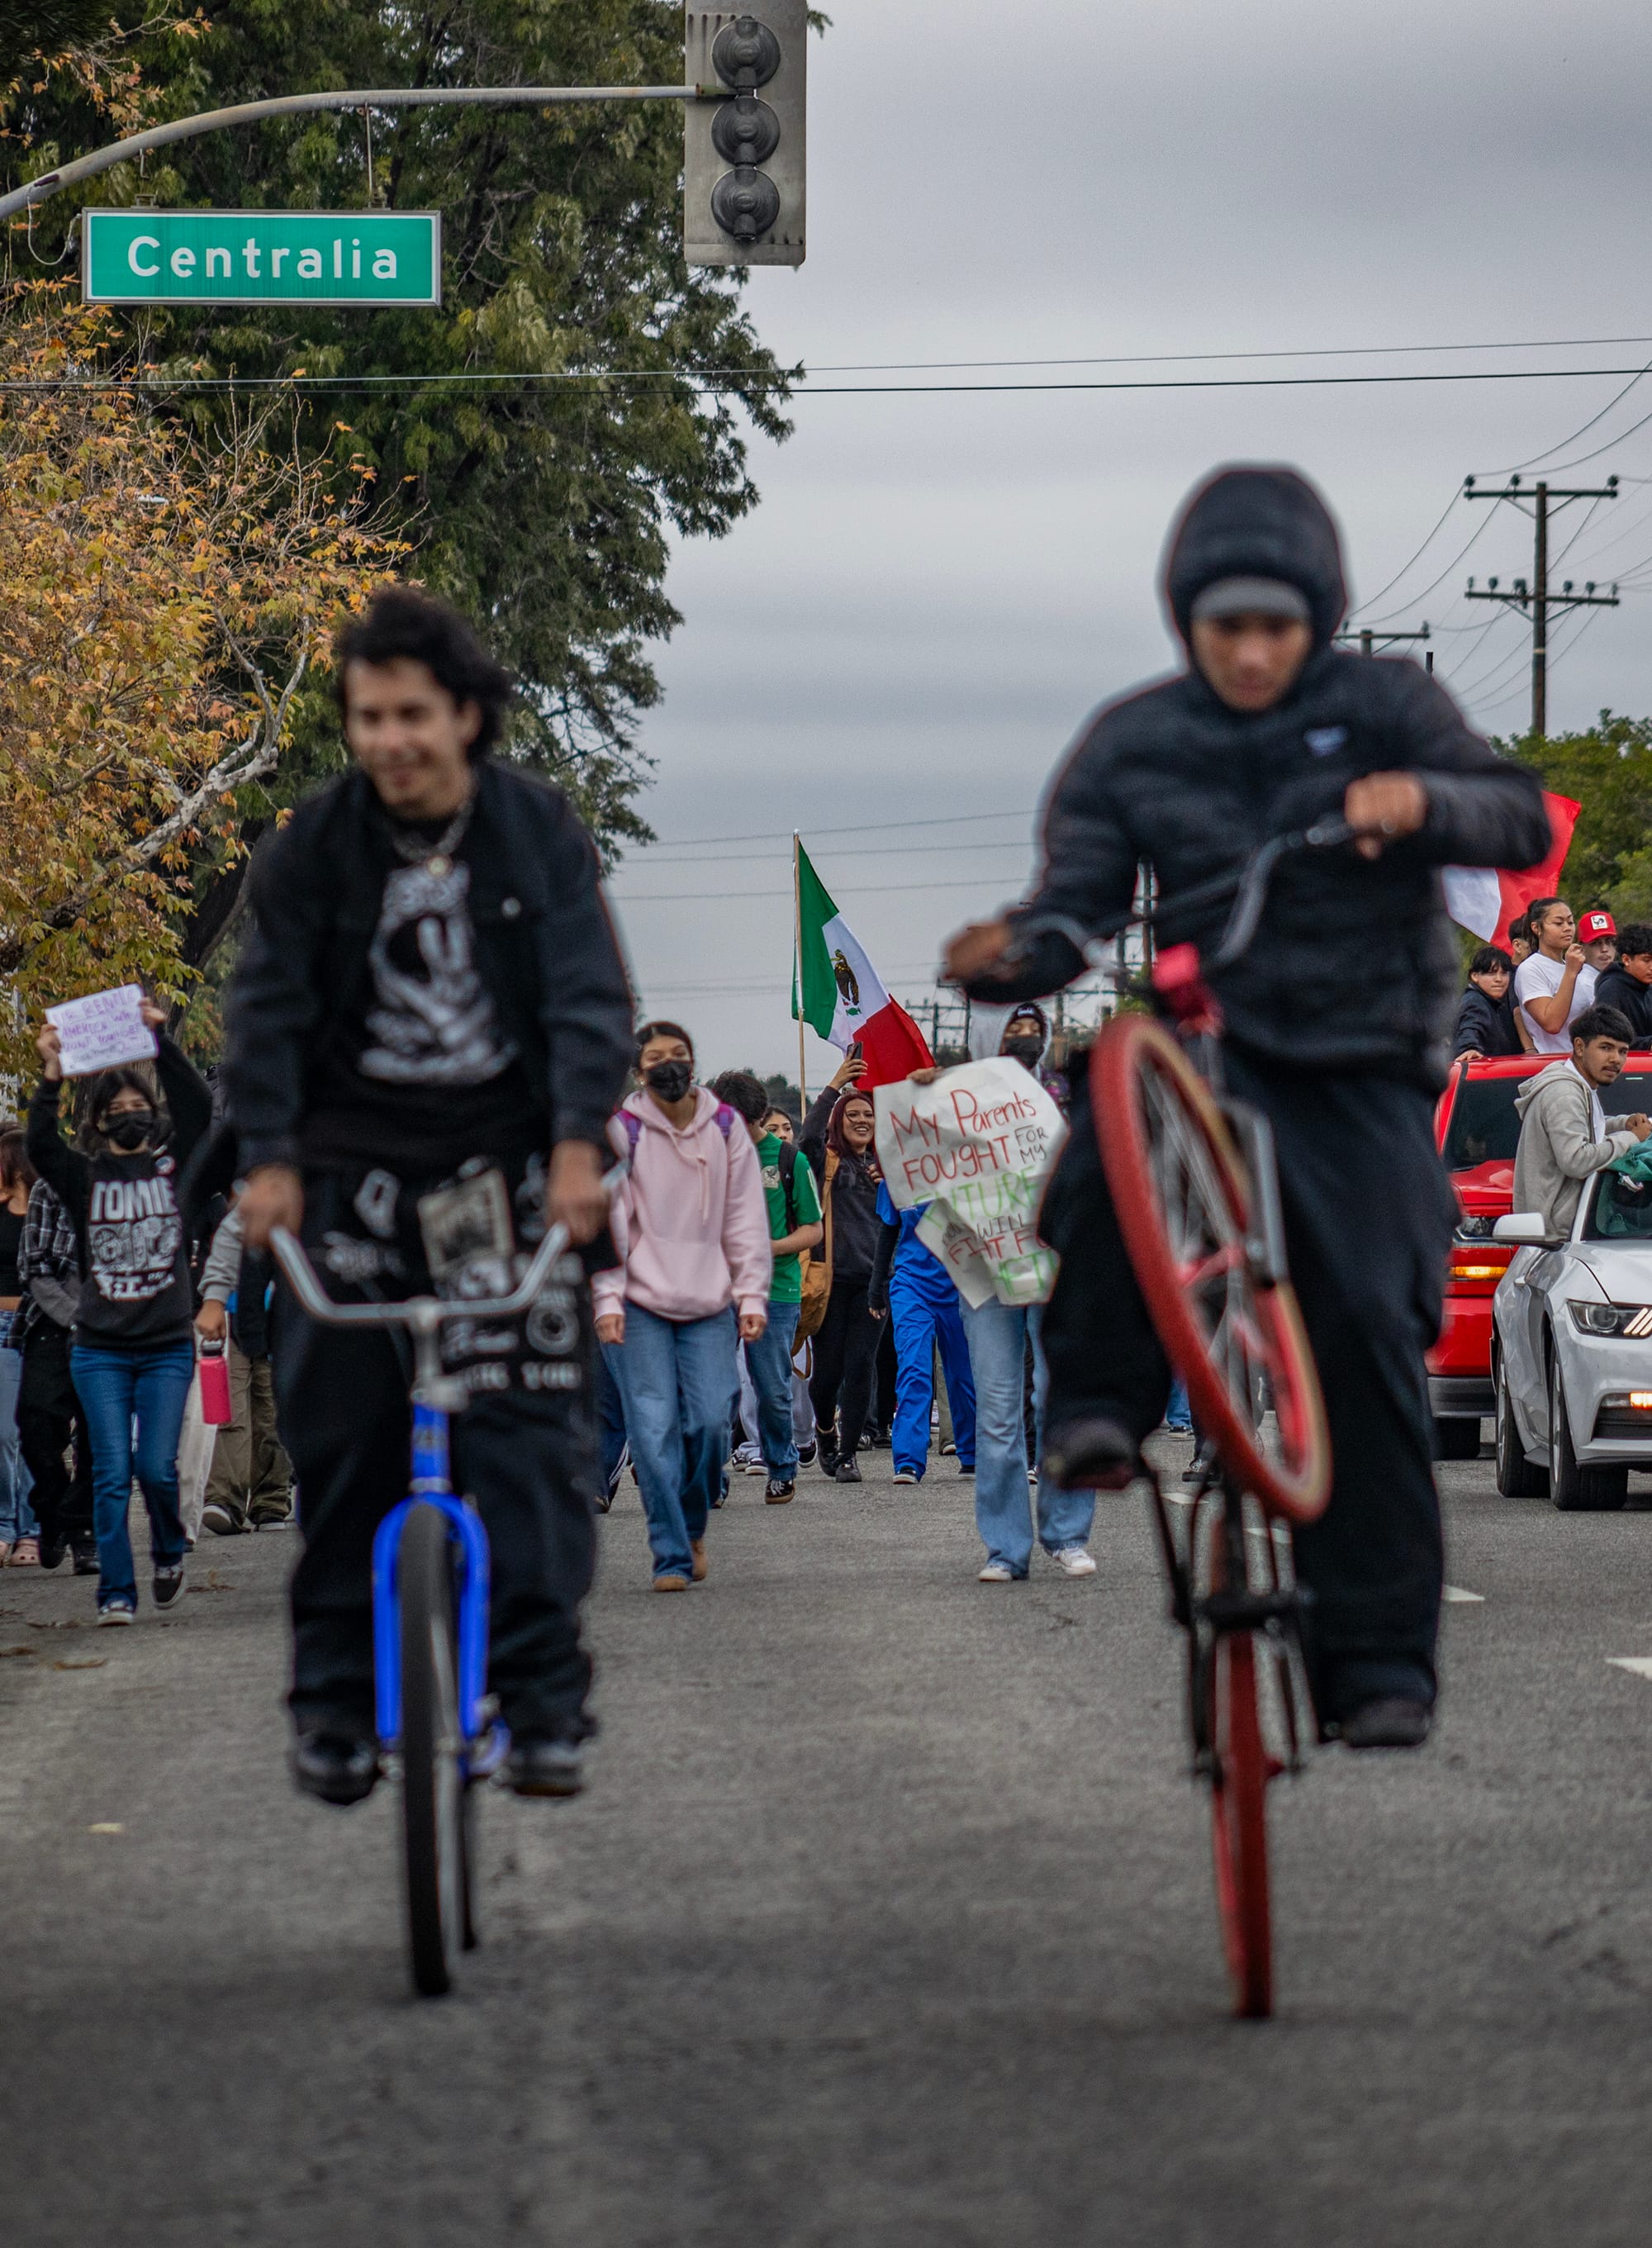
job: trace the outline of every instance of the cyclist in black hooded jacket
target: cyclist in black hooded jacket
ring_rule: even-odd
[[[1437,682],[1407,659],[1357,657],[1332,645],[1347,602],[1337,528],[1319,493],[1294,470],[1244,467],[1219,471],[1192,497],[1169,546],[1164,593],[1189,660],[1181,674],[1107,706],[1086,723],[1057,778],[1045,813],[1043,871],[1032,895],[1006,916],[963,931],[949,949],[948,970],[977,999],[1010,1001],[1059,990],[1083,964],[1068,939],[1048,932],[1019,943],[1016,923],[1059,914],[1091,928],[1128,912],[1140,867],[1152,868],[1162,899],[1161,942],[1193,941],[1208,957],[1227,919],[1224,902],[1177,915],[1177,894],[1237,869],[1267,837],[1340,812],[1361,833],[1352,846],[1281,863],[1249,951],[1211,980],[1225,1015],[1229,1086],[1271,1118],[1278,1149],[1291,1265],[1326,1392],[1335,1472],[1326,1513],[1296,1533],[1299,1574],[1313,1592],[1311,1660],[1322,1725],[1354,1745],[1416,1745],[1429,1731],[1443,1560],[1422,1354],[1437,1331],[1454,1202],[1432,1142],[1430,1104],[1445,1075],[1457,998],[1457,960],[1438,875],[1447,863],[1522,867],[1540,860],[1550,836],[1537,777],[1496,757]],[[1075,1079],[1072,1134],[1046,1196],[1041,1229],[1063,1261],[1042,1333],[1050,1372],[1045,1468],[1065,1482],[1121,1488],[1135,1469],[1141,1441],[1162,1419],[1173,1378],[1127,1259],[1104,1182],[1086,1086]]]

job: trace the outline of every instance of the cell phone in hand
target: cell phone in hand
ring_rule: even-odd
[[[857,1039],[852,1042],[847,1051],[846,1059],[853,1060],[863,1059],[863,1052],[862,1042]]]

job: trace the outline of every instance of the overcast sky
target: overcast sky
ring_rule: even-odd
[[[1529,706],[1529,634],[1512,613],[1462,598],[1466,579],[1530,572],[1531,526],[1508,508],[1458,501],[1422,555],[1385,594],[1470,474],[1586,461],[1560,482],[1625,480],[1623,498],[1597,506],[1557,576],[1652,580],[1652,376],[1571,444],[1628,378],[1263,389],[799,397],[792,440],[752,450],[762,504],[728,539],[682,550],[669,586],[686,621],[659,658],[666,696],[641,734],[658,774],[644,805],[661,842],[627,858],[611,886],[643,1003],[694,1027],[703,1066],[798,1066],[789,1008],[790,854],[783,833],[744,844],[719,840],[799,826],[824,878],[897,996],[927,997],[943,935],[1018,894],[1030,868],[1034,810],[1052,766],[1086,711],[1174,661],[1156,599],[1156,564],[1167,524],[1191,483],[1225,459],[1291,460],[1320,482],[1343,523],[1354,601],[1396,627],[1431,624],[1440,672],[1486,731],[1518,730]],[[748,299],[764,340],[829,383],[1105,380],[1521,367],[1637,368],[1652,342],[1535,348],[1547,339],[1652,337],[1644,169],[1652,17],[1643,0],[1598,0],[1580,12],[1526,0],[1393,0],[1382,10],[1328,11],[1320,0],[840,0],[830,34],[811,44],[808,263],[754,275]],[[1582,613],[1553,635],[1550,728],[1585,725],[1601,706],[1652,712],[1651,590],[1625,591],[1621,608]],[[1318,351],[1436,344],[1507,346],[1448,354],[888,374],[826,374],[852,362]],[[1557,519],[1555,551],[1583,524],[1582,504]],[[836,1059],[810,1037],[810,1087]]]

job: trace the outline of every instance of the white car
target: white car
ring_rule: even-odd
[[[1497,1485],[1505,1497],[1551,1496],[1560,1510],[1607,1510],[1624,1505],[1629,1470],[1652,1473],[1652,1189],[1608,1169],[1587,1181],[1569,1238],[1547,1235],[1540,1215],[1517,1212],[1496,1222],[1494,1238],[1519,1246],[1497,1290],[1493,1304]]]

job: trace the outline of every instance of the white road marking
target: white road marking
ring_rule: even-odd
[[[1607,1658],[1610,1665],[1621,1668],[1641,1677],[1652,1679],[1652,1656],[1635,1656]]]
[[[1448,1584],[1443,1588],[1443,1600],[1449,1603],[1483,1603],[1485,1596],[1467,1589]]]

